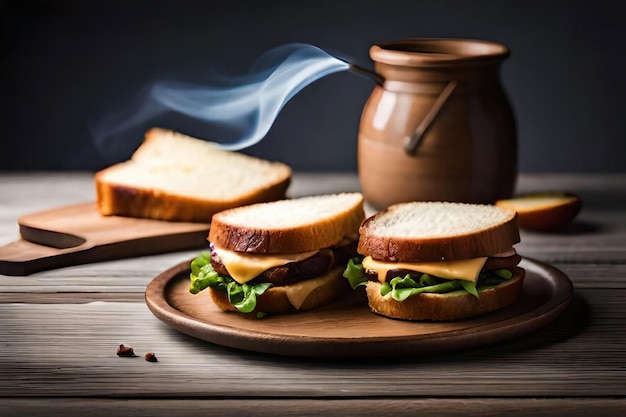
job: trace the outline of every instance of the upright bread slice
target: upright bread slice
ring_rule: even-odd
[[[128,161],[114,165],[96,173],[95,182],[98,209],[101,214],[149,218],[174,221],[210,222],[214,213],[230,208],[260,202],[283,199],[291,179],[291,170],[287,165],[248,156],[240,153],[222,150],[216,144],[159,128],[153,128],[147,132],[145,140]]]
[[[377,260],[393,262],[427,262],[465,259],[491,255],[509,251],[513,245],[520,241],[516,218],[516,212],[488,205],[441,202],[413,202],[391,206],[386,210],[376,214],[364,221],[360,228],[359,253],[371,256]]]
[[[208,239],[216,246],[233,251],[259,253],[294,253],[320,249],[336,245],[348,238],[354,241],[358,238],[357,230],[364,218],[363,197],[360,193],[343,193],[339,194],[322,195],[250,205],[223,211],[214,215]]]

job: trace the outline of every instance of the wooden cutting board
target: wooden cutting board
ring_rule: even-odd
[[[21,239],[0,247],[0,275],[27,275],[40,271],[87,263],[185,250],[207,247],[208,223],[171,222],[147,219],[99,215],[95,202],[91,202],[58,208],[26,215],[18,219]]]

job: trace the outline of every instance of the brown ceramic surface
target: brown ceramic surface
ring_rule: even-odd
[[[359,176],[366,200],[375,207],[381,209],[391,204],[408,201],[437,200],[488,203],[512,196],[517,173],[517,148],[515,123],[511,106],[500,84],[499,73],[500,63],[509,56],[508,48],[496,43],[456,39],[416,39],[375,45],[370,50],[370,56],[374,60],[376,72],[384,78],[383,84],[375,87],[364,107],[360,124],[358,148]]]

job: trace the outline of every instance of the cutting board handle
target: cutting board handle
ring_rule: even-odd
[[[15,276],[22,276],[31,274],[39,271],[58,268],[64,266],[71,265],[77,254],[82,252],[88,254],[93,245],[87,242],[80,245],[68,248],[57,248],[40,245],[23,239],[19,239],[4,246],[0,247],[0,274]]]
[[[0,274],[22,276],[45,270],[94,262],[157,254],[209,247],[206,240],[210,226],[208,223],[171,222],[155,220],[113,216],[102,216],[98,211],[95,203],[91,202],[52,209],[22,216],[18,220],[20,231],[20,239],[7,245],[0,247]]]

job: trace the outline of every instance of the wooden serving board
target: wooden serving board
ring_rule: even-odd
[[[189,292],[189,262],[182,263],[162,273],[149,284],[146,290],[146,303],[155,316],[178,331],[209,342],[238,349],[289,356],[310,357],[365,357],[404,356],[434,353],[478,347],[517,337],[549,324],[565,310],[573,294],[573,285],[564,273],[550,265],[524,258],[519,265],[527,270],[522,292],[516,303],[496,312],[470,319],[442,323],[401,321],[378,316],[370,311],[363,291],[356,291],[336,302],[318,309],[302,313],[270,316],[262,319],[250,319],[236,313],[224,313],[213,303],[207,291],[194,295]]]
[[[206,223],[172,222],[116,216],[103,216],[98,212],[95,202],[91,202],[53,209],[23,216],[18,221],[21,239],[0,247],[0,274],[9,275],[28,275],[35,272],[68,266],[94,262],[186,250],[207,247],[207,237],[210,225]]]

